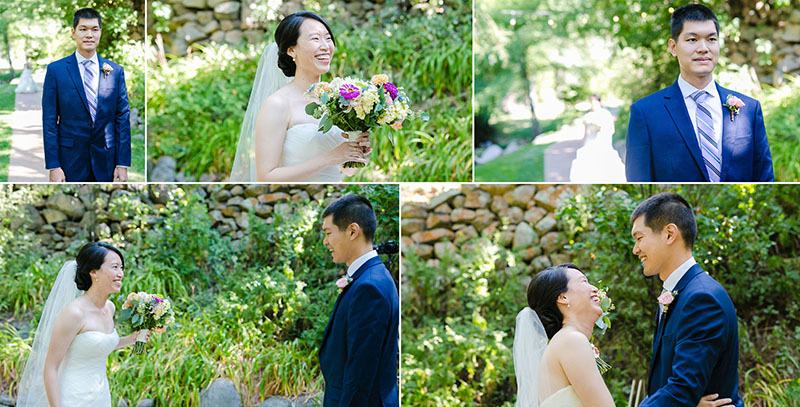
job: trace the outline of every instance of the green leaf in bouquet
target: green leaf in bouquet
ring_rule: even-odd
[[[390,131],[387,135],[389,140],[392,147],[393,149],[394,147],[393,137]]]
[[[141,324],[143,322],[142,319],[143,319],[140,314],[134,314],[131,321],[133,326],[137,326]]]
[[[317,103],[313,102],[306,105],[305,110],[305,112],[309,115],[314,116],[314,114],[316,110],[319,106]]]
[[[327,116],[325,116],[322,121],[321,126],[322,124],[322,133],[326,133],[332,128],[333,124],[332,120]]]
[[[320,100],[322,103],[323,104],[327,104],[329,100],[329,97],[327,93],[323,93],[320,98]]]
[[[611,305],[611,301],[610,298],[606,297],[601,299],[601,307],[603,310],[607,310],[609,309]]]
[[[120,321],[126,321],[130,320],[133,314],[133,309],[129,309],[131,308],[127,309],[123,309],[120,314]]]

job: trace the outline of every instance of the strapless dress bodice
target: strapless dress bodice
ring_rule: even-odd
[[[333,150],[347,140],[341,136],[342,131],[336,127],[331,128],[328,132],[324,133],[318,130],[318,125],[310,123],[306,123],[293,126],[287,130],[284,142],[281,162],[281,166],[288,166],[295,165],[314,158]],[[337,182],[341,181],[341,174],[338,166],[332,166],[324,169],[310,178],[303,180],[303,182]]]
[[[120,339],[115,329],[111,334],[95,331],[86,331],[76,335],[69,347],[59,368],[59,387],[63,407],[111,407],[111,400],[106,370],[106,362],[108,357],[118,344]]]
[[[540,403],[540,407],[582,407],[581,401],[579,399],[572,386],[570,385],[557,391]]]

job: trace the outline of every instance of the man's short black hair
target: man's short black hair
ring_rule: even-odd
[[[713,21],[715,25],[717,35],[719,35],[719,24],[716,16],[710,8],[700,4],[688,4],[674,10],[671,17],[671,38],[676,41],[677,41],[680,34],[682,32],[685,21]]]
[[[680,232],[687,248],[692,249],[697,233],[697,229],[696,222],[693,211],[687,201],[679,195],[671,192],[664,192],[653,196],[640,203],[634,211],[630,218],[630,223],[633,224],[640,216],[644,216],[644,224],[649,228],[655,232],[661,232],[664,227],[670,223],[675,224]]]
[[[100,14],[95,10],[91,8],[82,8],[75,12],[73,19],[73,29],[75,29],[79,23],[80,19],[98,19],[98,26],[102,29],[102,22]]]
[[[348,194],[330,204],[324,211],[322,215],[323,219],[332,215],[332,223],[337,226],[340,231],[346,229],[350,224],[354,223],[358,224],[367,242],[372,243],[377,226],[376,215],[370,202],[362,196],[355,194]]]

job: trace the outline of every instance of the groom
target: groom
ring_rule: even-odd
[[[373,248],[372,241],[377,225],[376,217],[370,202],[362,196],[349,194],[331,203],[323,212],[324,245],[330,250],[335,263],[344,263],[348,266],[347,275],[335,283],[341,289],[324,334],[319,353],[319,362],[325,382],[324,407],[398,407],[399,401],[397,372],[398,354],[399,304],[397,288],[390,274]]]
[[[677,58],[680,68],[680,75],[674,84],[636,102],[631,106],[626,145],[626,177],[629,182],[762,182],[774,181],[771,157],[760,104],[757,100],[719,86],[713,79],[713,72],[719,56],[719,26],[715,15],[708,7],[698,4],[690,4],[675,9],[671,18],[671,37],[668,41],[670,53]]]
[[[682,197],[673,193],[660,193],[640,203],[631,216],[632,232],[635,243],[632,252],[640,258],[645,277],[657,275],[663,282],[662,293],[659,297],[652,356],[648,378],[647,396],[639,407],[697,406],[701,396],[714,394],[731,400],[730,404],[742,407],[743,402],[738,393],[738,329],[736,313],[732,301],[722,286],[701,269],[693,257],[692,249],[697,230],[692,209]]]
[[[101,15],[92,8],[83,8],[74,13],[71,35],[77,46],[76,53],[48,65],[44,83],[42,99],[45,163],[51,182],[127,182],[127,169],[131,163],[131,145],[128,98],[123,68],[111,61],[102,58],[95,52],[101,36]]]

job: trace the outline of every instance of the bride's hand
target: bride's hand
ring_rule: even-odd
[[[698,407],[718,407],[722,406],[727,407],[734,407],[731,403],[733,399],[727,398],[717,399],[719,396],[719,394],[710,394],[701,398],[697,406]]]
[[[152,332],[151,330],[148,330],[146,334],[145,335],[145,343],[148,343],[150,339],[150,336]],[[141,330],[134,332],[134,343],[138,338],[141,331]]]
[[[360,148],[360,142],[353,142],[349,141],[341,144],[329,153],[332,165],[340,165],[349,162],[359,162],[367,164],[367,160]]]
[[[371,146],[371,142],[369,137],[371,133],[367,132],[362,132],[359,136],[358,142],[362,152],[365,156],[369,155],[373,150]]]

